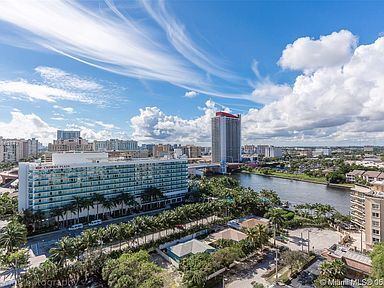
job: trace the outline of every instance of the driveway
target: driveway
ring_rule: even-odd
[[[256,282],[262,284],[267,288],[270,284],[266,282],[266,278],[260,277],[274,264],[275,252],[273,251],[269,251],[261,262],[257,263],[257,262],[251,259],[235,269],[231,269],[228,274],[224,275],[226,283],[225,286],[227,288],[251,288],[253,287],[252,283]]]
[[[318,257],[318,259],[306,269],[304,270],[317,276],[319,275],[319,265],[325,260],[321,257]],[[298,277],[294,278],[296,279],[293,279],[290,285],[291,286],[295,288],[311,288],[316,287],[312,284],[304,284],[306,285],[301,284],[298,280]]]

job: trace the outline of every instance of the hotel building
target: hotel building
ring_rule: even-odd
[[[162,201],[164,205],[183,201],[184,195],[188,191],[187,178],[187,161],[175,159],[169,160],[158,160],[150,159],[146,160],[116,161],[108,160],[108,153],[70,153],[52,153],[52,163],[19,163],[19,203],[18,210],[32,209],[34,211],[40,210],[46,212],[71,204],[74,196],[89,198],[96,194],[102,194],[106,199],[115,197],[122,193],[131,193],[140,204],[140,195],[145,189],[154,187],[160,189],[167,198]],[[96,215],[96,208],[90,209],[90,215]],[[85,217],[88,211],[83,211],[80,217]],[[112,209],[119,210],[119,206]],[[70,217],[76,217],[71,213]],[[147,203],[144,205],[152,205]]]
[[[212,118],[211,122],[212,128],[212,163],[222,163],[224,162],[237,163],[241,162],[241,116],[228,113],[224,112],[216,112],[216,116]]]
[[[352,221],[356,226],[365,231],[365,237],[366,249],[370,250],[375,243],[384,241],[384,181],[376,181],[370,186],[355,185],[351,193],[351,211]]]

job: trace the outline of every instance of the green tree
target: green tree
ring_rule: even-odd
[[[91,198],[96,205],[96,219],[98,219],[99,215],[99,206],[103,204],[105,200],[105,198],[102,194],[94,193]]]
[[[21,248],[19,247],[25,243],[26,243],[27,237],[27,230],[25,226],[26,225],[21,224],[15,220],[13,220],[6,225],[8,226],[3,227],[0,231],[0,247],[4,249],[5,249],[6,253],[10,253],[14,251],[16,247],[17,248]]]
[[[288,250],[289,251],[284,251],[281,256],[282,262],[286,265],[288,265],[292,273],[300,269],[301,267],[305,262],[307,258],[307,255],[304,253],[300,251],[296,251]]]
[[[117,259],[109,259],[102,270],[102,279],[108,283],[108,287],[115,288],[123,288],[127,287],[134,288],[152,287],[151,288],[163,287],[163,280],[161,274],[162,269],[149,260],[149,254],[145,251],[141,251],[134,253],[127,253],[123,254]]]
[[[75,245],[74,238],[71,238],[67,236],[64,236],[56,245],[56,246],[50,249],[50,259],[61,267],[66,266],[67,260],[73,260],[78,253],[77,254],[77,249],[79,249],[79,247],[75,247]]]
[[[17,287],[17,285],[19,278],[20,270],[27,267],[29,263],[29,253],[28,249],[18,249],[20,250],[15,250],[6,254],[1,257],[1,263],[3,268],[11,270],[12,275],[13,274],[15,281],[15,287]]]
[[[370,252],[370,257],[372,261],[372,268],[371,273],[370,275],[372,279],[384,279],[384,243],[379,243],[375,244],[371,253]]]

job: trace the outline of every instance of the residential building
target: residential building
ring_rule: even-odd
[[[125,159],[129,159],[148,158],[149,156],[149,151],[147,150],[141,149],[143,150],[124,151],[108,151],[108,156],[111,160],[111,158]]]
[[[282,156],[282,149],[278,147],[273,147],[275,146],[268,145],[265,149],[264,156],[267,158],[281,158]]]
[[[236,230],[232,228],[228,228],[221,231],[214,233],[209,236],[210,240],[213,242],[217,241],[221,239],[232,240],[238,242],[247,238],[247,235],[244,233],[240,231]]]
[[[317,148],[312,152],[313,156],[313,157],[326,156],[330,156],[331,154],[331,150],[328,148]]]
[[[34,138],[26,140],[24,139],[5,139],[0,137],[0,162],[17,162],[23,159],[27,158],[31,156],[36,156],[38,153],[38,148],[39,144],[38,140]]]
[[[346,181],[350,183],[355,183],[358,179],[362,179],[362,175],[366,172],[363,170],[354,170],[346,174]]]
[[[351,192],[351,210],[352,222],[361,229],[365,231],[365,237],[366,249],[371,249],[375,243],[384,241],[384,181],[376,181],[370,186],[355,185]]]
[[[242,153],[245,154],[255,154],[257,150],[257,146],[253,145],[244,145],[242,148]]]
[[[99,141],[95,140],[93,143],[93,151],[101,152],[112,151],[134,151],[138,150],[138,145],[137,141],[132,140],[128,140],[110,139],[111,140]]]
[[[211,122],[212,128],[212,163],[224,163],[228,162],[233,163],[237,163],[241,162],[241,118],[240,114],[236,115],[224,112],[216,112],[216,116],[212,118]]]
[[[161,158],[165,156],[170,156],[173,149],[171,145],[169,144],[157,144],[153,146],[153,157],[157,158]]]
[[[193,145],[186,145],[181,147],[182,151],[182,153],[188,157],[189,158],[197,158],[201,157],[201,147]]]
[[[57,152],[78,151],[93,151],[93,144],[88,142],[87,140],[80,138],[74,138],[76,139],[57,140],[53,140],[53,143],[49,143],[48,146],[48,151],[53,152]]]
[[[369,183],[371,183],[377,181],[381,173],[380,171],[366,171],[362,176],[363,179]]]
[[[19,163],[19,190],[18,207],[19,211],[30,209],[34,211],[40,210],[47,213],[72,203],[74,196],[89,198],[96,194],[102,195],[108,199],[115,197],[123,193],[131,193],[139,203],[142,193],[148,188],[159,188],[166,196],[163,200],[147,203],[141,203],[143,210],[183,201],[184,196],[188,189],[187,178],[187,161],[178,159],[166,160],[156,160],[152,159],[124,161],[111,161],[106,153],[85,152],[73,153],[52,153],[52,163]],[[96,215],[96,207],[89,210],[90,215]],[[87,211],[82,211],[80,217],[87,217]],[[73,213],[68,213],[69,219],[76,217]],[[112,211],[120,208],[114,207]]]
[[[80,138],[80,131],[74,130],[57,130],[57,140],[63,140],[76,139]]]

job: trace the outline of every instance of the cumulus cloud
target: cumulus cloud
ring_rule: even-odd
[[[131,126],[133,130],[133,138],[139,141],[146,142],[171,142],[188,144],[187,143],[210,143],[211,120],[218,108],[212,100],[207,100],[202,110],[204,114],[197,118],[188,120],[177,116],[166,114],[156,107],[147,107],[143,109],[140,109],[140,114],[131,118]]]
[[[357,47],[347,61],[343,63],[343,67],[331,65],[317,68],[311,73],[303,73],[296,78],[292,87],[285,85],[277,87],[273,84],[256,87],[254,96],[260,99],[267,95],[274,94],[279,96],[259,109],[250,109],[242,114],[242,131],[243,143],[270,142],[285,144],[294,144],[303,143],[317,145],[321,143],[331,144],[372,143],[384,143],[384,103],[383,99],[384,91],[384,37],[368,45],[361,45]],[[189,120],[176,116],[167,115],[156,107],[149,107],[140,110],[140,114],[132,118],[131,122],[135,138],[145,141],[182,142],[210,142],[210,119],[216,110],[215,102],[208,102],[203,110],[205,114],[195,119]],[[297,66],[301,65],[301,60],[297,60]]]
[[[192,98],[196,97],[199,93],[195,91],[187,91],[184,96],[188,98]]]
[[[341,66],[349,61],[357,44],[357,37],[347,30],[342,30],[338,32],[333,32],[331,35],[321,36],[317,41],[309,37],[298,38],[294,43],[287,45],[278,63],[282,68],[296,70],[312,71],[324,67],[334,67]]]
[[[10,112],[11,116],[10,122],[0,122],[0,136],[7,138],[31,138],[35,137],[40,141],[44,143],[48,143],[54,139],[56,134],[56,129],[48,124],[35,114],[24,114],[21,112],[15,111]]]

